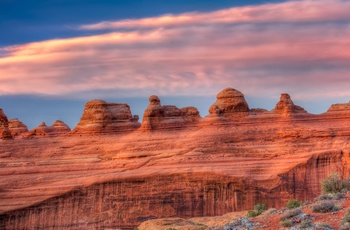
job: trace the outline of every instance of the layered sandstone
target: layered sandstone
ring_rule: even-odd
[[[12,136],[10,131],[8,127],[8,119],[3,110],[0,107],[0,138],[3,139],[12,139]]]
[[[17,118],[14,118],[9,120],[9,129],[11,133],[12,136],[15,137],[23,133],[29,132],[28,131],[28,129],[26,125]]]
[[[85,134],[114,133],[132,131],[138,129],[140,126],[139,119],[138,115],[132,116],[131,111],[129,105],[125,104],[108,103],[102,100],[91,100],[85,104],[85,108],[81,118],[79,122],[73,130],[72,133],[77,134]]]
[[[331,106],[328,110],[327,112],[345,112],[350,113],[350,101],[349,103],[335,104],[331,105]]]
[[[217,98],[216,102],[209,108],[209,117],[238,117],[247,116],[249,111],[249,107],[245,99],[243,94],[239,91],[235,89],[231,88],[226,88],[218,94],[216,98]]]
[[[68,134],[71,130],[68,125],[66,125],[63,121],[57,120],[51,125],[53,126],[47,126],[45,122],[43,122],[38,126],[27,133],[27,136],[56,136],[61,135]]]
[[[288,116],[294,114],[306,114],[307,112],[305,109],[300,106],[294,104],[289,94],[284,93],[280,95],[280,100],[276,105],[272,112],[282,115],[284,115]]]
[[[199,119],[195,108],[180,109],[162,106],[158,97],[152,96],[147,110],[149,125],[156,132],[129,132],[106,135],[81,135],[57,136],[49,138],[18,139],[0,142],[0,188],[0,229],[46,229],[50,228],[65,229],[103,229],[112,228],[131,229],[148,219],[168,217],[176,217],[185,218],[222,215],[229,212],[252,209],[256,203],[266,203],[268,208],[285,206],[286,201],[293,198],[304,201],[312,199],[320,194],[320,185],[323,179],[334,171],[338,172],[345,178],[349,176],[350,150],[350,120],[349,114],[340,113],[300,116],[281,117],[279,113],[260,110],[241,110],[225,110],[234,113],[247,113],[243,116],[227,116],[226,112],[218,114],[224,119],[211,123],[204,119]],[[161,127],[172,127],[185,117],[189,120],[182,123],[193,122],[171,132]],[[231,101],[233,107],[243,98],[230,89],[233,95],[227,98],[241,97]],[[98,118],[106,113],[96,113]],[[227,99],[226,108],[230,107]],[[285,103],[286,108],[291,103]]]
[[[183,128],[193,124],[197,123],[200,119],[199,111],[195,107],[189,106],[191,107],[185,107],[180,109],[175,106],[171,105],[166,105],[162,106],[160,100],[157,96],[153,95],[149,97],[150,104],[146,109],[143,116],[143,122],[142,120],[141,130],[150,130],[163,129],[171,130]]]

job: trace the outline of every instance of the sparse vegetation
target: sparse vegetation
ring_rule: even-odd
[[[207,226],[204,224],[200,223],[196,223],[196,226]]]
[[[291,199],[292,200],[288,200],[287,204],[286,202],[286,206],[288,209],[292,209],[300,207],[302,204],[303,203],[297,200]]]
[[[312,221],[310,220],[302,220],[300,226],[300,228],[304,229],[305,228],[309,228],[313,227]]]
[[[339,209],[340,208],[336,206],[334,202],[328,201],[327,202],[323,202],[319,204],[314,205],[312,209],[313,212],[318,213],[324,213],[338,211]]]
[[[331,200],[334,198],[330,195],[326,194],[324,194],[320,195],[320,196],[315,199],[317,200]]]
[[[254,210],[249,210],[248,213],[248,217],[254,217],[258,216],[266,210],[266,204],[259,203],[254,206]]]
[[[286,227],[291,227],[292,225],[292,221],[288,219],[284,219],[286,220],[281,220],[280,223],[281,226]]]
[[[299,208],[295,209],[289,211],[283,215],[280,219],[281,221],[289,219],[302,213],[302,210]]]
[[[331,230],[332,229],[330,225],[331,224],[319,222],[317,223],[315,223],[315,227],[318,229],[324,229]]]
[[[344,216],[343,216],[341,224],[341,230],[350,229],[350,209],[348,209]]]
[[[349,185],[349,181],[345,180],[342,180],[339,174],[335,172],[333,173],[331,173],[322,183],[322,191],[325,193],[334,194],[339,192],[343,192],[347,190],[348,190]]]

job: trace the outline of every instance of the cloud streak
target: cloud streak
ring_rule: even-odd
[[[115,96],[145,96],[156,93],[163,95],[200,95],[215,94],[224,87],[230,86],[241,90],[246,94],[254,95],[265,94],[278,94],[284,91],[304,96],[317,97],[324,95],[349,96],[350,56],[350,2],[322,0],[314,1],[306,0],[256,6],[232,8],[213,12],[162,16],[151,18],[105,22],[81,26],[80,29],[115,29],[116,31],[92,36],[50,40],[9,47],[0,48],[0,94],[6,95],[11,94],[75,95],[83,96],[90,92],[109,90],[115,90]],[[118,29],[129,29],[124,32]],[[124,95],[128,92],[133,95]]]

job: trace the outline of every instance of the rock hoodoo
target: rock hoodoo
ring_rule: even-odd
[[[140,127],[139,119],[138,115],[132,116],[131,111],[129,105],[125,104],[108,103],[102,100],[91,100],[85,104],[84,112],[77,126],[73,129],[72,133],[79,134],[111,133],[118,132],[132,131]]]
[[[236,117],[247,116],[249,111],[249,107],[244,97],[243,93],[235,89],[231,88],[226,88],[217,95],[217,99],[215,103],[209,108],[209,117]]]
[[[37,127],[29,131],[28,137],[29,136],[56,136],[66,134],[70,132],[71,131],[69,127],[63,121],[57,120],[52,124],[54,125],[50,126],[47,126],[45,122],[43,122]]]
[[[29,132],[28,131],[28,129],[26,125],[17,118],[14,118],[9,120],[9,129],[11,133],[12,136],[15,137],[23,133]]]
[[[8,119],[7,117],[1,108],[0,109],[0,138],[3,139],[12,139],[12,136],[10,131],[8,127]]]
[[[276,105],[272,112],[283,115],[288,115],[302,113],[307,113],[307,111],[303,108],[299,106],[295,105],[291,98],[289,94],[285,93],[282,93],[280,97],[280,100]]]
[[[154,95],[149,97],[150,104],[145,110],[141,127],[142,130],[168,129],[178,129],[189,125],[199,121],[200,115],[198,109],[194,107],[185,107],[180,109],[175,106],[171,105],[166,105],[162,106],[158,97]]]

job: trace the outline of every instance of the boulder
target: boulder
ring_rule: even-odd
[[[245,99],[243,94],[239,91],[235,89],[231,88],[226,88],[217,95],[217,99],[215,103],[209,108],[209,117],[227,117],[225,118],[234,117],[238,117],[247,116],[249,111],[249,107]]]
[[[173,105],[166,105],[162,106],[160,100],[157,96],[153,95],[149,97],[150,104],[146,109],[143,116],[143,122],[142,120],[141,130],[145,130],[168,129],[178,129],[192,125],[199,121],[200,117],[199,112],[197,108],[191,106],[189,107],[185,107],[180,109]]]
[[[138,115],[132,116],[131,111],[129,105],[125,104],[108,103],[102,100],[91,100],[85,104],[84,112],[79,122],[73,130],[72,133],[77,134],[85,134],[108,133],[112,133],[121,132],[132,131],[140,127],[139,119]]]

